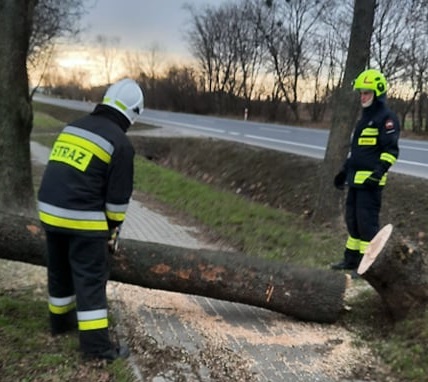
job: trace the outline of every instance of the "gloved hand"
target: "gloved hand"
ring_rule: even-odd
[[[380,180],[372,176],[371,176],[367,178],[366,179],[363,184],[367,189],[374,189],[378,187],[379,186],[379,182]]]
[[[108,249],[111,254],[113,254],[117,251],[120,231],[121,226],[118,226],[110,230],[110,235],[107,243],[108,245]]]
[[[334,186],[339,190],[344,190],[345,186],[346,176],[346,172],[342,170],[335,176],[334,181]]]

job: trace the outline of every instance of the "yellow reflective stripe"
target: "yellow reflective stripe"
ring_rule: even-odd
[[[39,217],[42,222],[53,226],[72,229],[91,230],[108,230],[108,226],[106,221],[84,220],[79,220],[54,216],[41,211],[39,211]]]
[[[107,222],[103,211],[82,211],[63,208],[39,201],[38,203],[39,217],[41,221],[47,224],[59,227],[66,228],[88,230],[101,230],[103,231],[108,230]]]
[[[377,138],[359,137],[358,141],[358,145],[365,146],[369,146],[376,145],[377,141]]]
[[[122,222],[125,218],[125,216],[129,203],[123,204],[106,203],[106,214],[109,219],[112,220]]]
[[[124,111],[128,110],[127,106],[118,100],[117,100],[113,102],[115,103],[114,104],[120,108],[120,109]],[[112,104],[112,99],[109,97],[104,97],[102,103],[108,103]]]
[[[354,182],[356,184],[363,184],[366,179],[372,174],[372,171],[358,171],[355,173]]]
[[[389,163],[392,165],[396,162],[397,158],[391,154],[385,152],[381,154],[380,159]]]
[[[368,128],[364,128],[361,134],[361,136],[378,136],[379,134],[379,132],[377,128],[372,128],[366,127]]]
[[[106,211],[106,216],[107,214],[108,219],[116,221],[123,221],[125,218],[125,213],[118,212]]]
[[[361,240],[360,242],[360,246],[359,250],[360,254],[364,255],[365,251],[369,245],[370,243],[369,241],[365,241]]]
[[[54,314],[65,314],[71,311],[76,308],[76,303],[74,302],[71,303],[66,305],[60,306],[54,305],[50,303],[49,304],[49,311]]]
[[[48,303],[49,307],[49,311],[54,314],[65,314],[71,311],[76,308],[75,295],[70,295],[72,296],[61,297],[57,297],[49,296],[49,301]]]
[[[125,111],[128,110],[128,107],[124,104],[118,100],[117,100],[114,102],[116,106],[117,106],[121,109]]]
[[[357,184],[363,184],[365,180],[373,174],[373,172],[371,171],[357,171],[355,174],[354,179],[354,183]],[[387,177],[387,173],[385,173],[382,177],[379,183],[379,185],[381,185],[382,186],[386,184]]]
[[[82,331],[90,330],[94,330],[108,328],[108,318],[103,318],[101,319],[92,320],[84,321],[79,321],[78,324],[78,329]]]
[[[350,250],[359,250],[360,246],[360,240],[349,236],[346,243],[346,248]]]
[[[99,146],[92,142],[86,139],[74,135],[63,133],[59,136],[57,141],[61,142],[68,143],[78,146],[88,151],[93,153],[95,155],[101,160],[106,163],[109,164],[111,160],[111,155]]]

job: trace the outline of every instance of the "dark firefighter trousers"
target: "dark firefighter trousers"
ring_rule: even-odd
[[[344,254],[346,264],[353,268],[358,267],[365,250],[370,242],[379,230],[379,215],[381,207],[382,187],[378,187],[370,189],[350,187],[347,194],[346,205],[345,219],[349,235]]]
[[[108,261],[107,238],[101,237],[90,237],[78,235],[57,233],[46,231],[47,246],[48,284],[49,298],[55,301],[62,301],[75,295],[75,308],[70,306],[70,309],[56,310],[49,304],[51,327],[53,333],[57,331],[61,332],[70,321],[70,314],[77,315],[81,351],[90,354],[99,354],[111,348],[108,331],[106,285],[108,278]],[[91,314],[100,315],[95,320]]]

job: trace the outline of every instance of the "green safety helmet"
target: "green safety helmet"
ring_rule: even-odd
[[[380,71],[373,69],[368,69],[359,74],[353,83],[353,90],[370,90],[374,91],[376,96],[378,97],[386,93],[387,89],[387,82],[384,76]]]

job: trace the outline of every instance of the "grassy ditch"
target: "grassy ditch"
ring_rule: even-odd
[[[135,163],[135,189],[149,194],[159,201],[196,220],[236,248],[249,254],[317,267],[324,267],[337,257],[337,249],[343,246],[343,237],[326,230],[309,230],[299,216],[254,202],[228,191],[223,191],[158,165],[138,156]],[[0,333],[5,340],[1,352],[0,371],[2,375],[5,369],[9,374],[9,380],[36,380],[40,381],[71,380],[68,375],[80,367],[75,350],[77,343],[74,337],[55,343],[47,333],[45,303],[37,296],[27,290],[16,292],[0,292]],[[375,292],[369,290],[353,297],[350,301],[352,312],[343,317],[341,324],[357,334],[360,339],[371,346],[375,354],[379,356],[390,369],[390,380],[383,375],[376,380],[425,381],[428,374],[428,315],[411,318],[396,324],[389,322],[382,310],[382,304]],[[32,139],[49,146],[63,121],[71,120],[84,113],[35,103],[35,126]],[[106,373],[117,373],[115,379],[126,381],[126,367],[118,363],[116,370],[102,369]],[[16,354],[20,355],[20,377],[29,374],[28,378],[17,379],[11,366],[17,362]],[[43,334],[32,336],[32,340],[27,343],[30,332],[39,332]],[[366,282],[360,280],[355,283],[360,286]],[[87,381],[101,380],[91,376]],[[93,371],[90,366],[85,372],[89,373]],[[23,349],[29,349],[23,357]],[[27,322],[30,315],[32,323]],[[98,373],[97,366],[92,367]]]

